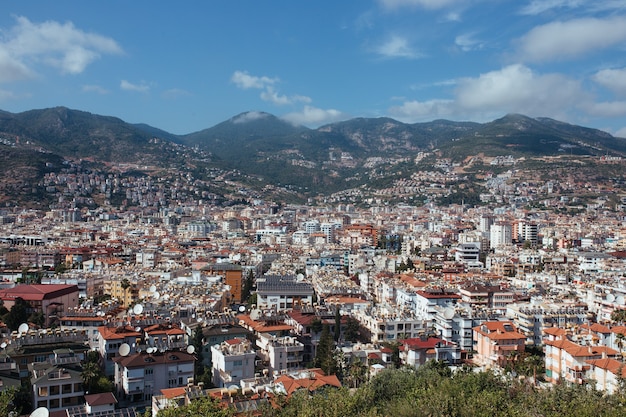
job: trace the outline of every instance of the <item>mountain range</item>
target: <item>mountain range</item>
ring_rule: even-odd
[[[18,113],[0,112],[0,144],[3,178],[12,178],[19,172],[21,177],[34,182],[48,170],[53,170],[65,161],[86,161],[102,167],[118,164],[129,164],[138,169],[146,165],[153,169],[174,169],[184,166],[199,174],[209,169],[236,170],[265,184],[296,187],[312,194],[331,192],[354,186],[347,178],[362,178],[361,183],[365,181],[366,166],[412,160],[420,153],[434,153],[455,163],[477,155],[488,157],[511,155],[515,157],[531,157],[568,155],[626,155],[626,139],[618,138],[600,130],[573,125],[548,118],[532,118],[517,114],[510,114],[488,123],[460,122],[440,120],[424,123],[407,124],[388,118],[358,118],[326,125],[313,129],[293,125],[273,115],[262,112],[245,112],[207,129],[184,135],[175,135],[145,124],[129,124],[118,118],[98,115],[60,107]]]

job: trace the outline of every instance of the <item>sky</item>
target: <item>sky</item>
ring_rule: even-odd
[[[164,2],[142,0],[89,2],[74,0],[3,0],[0,15],[0,109],[14,113],[59,106],[120,118],[128,123],[145,123],[178,135],[206,129],[246,111],[271,113],[292,123],[313,127],[357,117],[390,117],[408,124],[438,119],[487,122],[511,113],[550,118],[599,129],[626,138],[626,0],[348,0],[344,1],[234,0]]]

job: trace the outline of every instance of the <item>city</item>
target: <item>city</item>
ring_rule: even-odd
[[[312,205],[278,204],[253,195],[243,204],[221,205],[208,203],[192,186],[165,187],[151,177],[134,180],[94,175],[47,176],[46,186],[67,207],[42,210],[11,208],[1,209],[0,292],[3,315],[0,379],[3,388],[27,385],[30,407],[77,416],[107,410],[114,415],[138,415],[138,410],[150,410],[155,417],[161,410],[208,395],[239,412],[252,412],[278,396],[291,394],[301,388],[358,387],[388,368],[418,368],[433,361],[455,369],[489,370],[532,380],[534,384],[590,384],[610,395],[621,390],[626,312],[624,202],[617,183],[593,185],[577,176],[542,183],[510,170],[489,178],[480,205],[382,204],[385,195],[440,193],[457,173],[450,169],[446,175],[422,171],[369,199],[370,207],[350,202]],[[80,207],[86,186],[104,193],[123,187],[129,206],[121,209]],[[494,165],[515,166],[514,157],[494,158]],[[567,195],[588,195],[591,186],[597,197],[583,201]],[[604,163],[622,164],[621,158]],[[430,187],[419,188],[425,178]]]

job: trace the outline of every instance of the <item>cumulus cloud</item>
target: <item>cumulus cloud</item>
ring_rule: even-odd
[[[519,40],[519,56],[524,61],[539,62],[573,58],[600,49],[607,48],[626,41],[626,16],[615,16],[604,19],[592,18],[577,19],[564,22],[558,21],[535,27]]]
[[[248,89],[253,88],[258,89],[262,89],[272,85],[278,82],[280,80],[277,78],[273,78],[265,76],[254,76],[245,71],[235,71],[231,77],[231,81],[239,88],[244,89]]]
[[[104,95],[104,94],[108,94],[110,92],[108,90],[98,85],[83,85],[81,89],[84,92],[90,93],[92,92]]]
[[[262,92],[260,97],[265,101],[271,102],[276,105],[287,105],[296,103],[300,102],[303,103],[310,103],[312,99],[306,96],[296,95],[291,96],[281,95],[276,92],[271,86],[267,86],[265,91]]]
[[[610,90],[616,94],[621,95],[626,95],[626,68],[619,69],[606,69],[599,71],[591,77],[594,81]]]
[[[436,99],[435,100],[421,101],[414,100],[405,102],[401,105],[390,108],[389,112],[391,116],[401,121],[413,122],[451,116],[454,111],[454,103],[452,100]]]
[[[571,103],[579,103],[579,109],[592,102],[592,97],[584,91],[579,81],[559,74],[538,74],[520,63],[482,74],[478,77],[458,79],[452,99],[437,99],[425,101],[407,101],[403,105],[392,107],[389,113],[406,121],[415,121],[453,115],[463,115],[473,120],[484,120],[503,113],[521,113],[533,116],[548,116],[560,119],[568,119],[563,109],[571,109]]]
[[[615,132],[614,131],[614,136],[622,138],[626,138],[626,127],[620,129]]]
[[[4,74],[0,78],[27,78],[34,74],[36,65],[42,64],[58,68],[62,73],[77,74],[83,72],[89,64],[100,58],[102,54],[120,54],[124,51],[113,39],[93,33],[88,33],[76,28],[71,21],[63,24],[55,21],[48,21],[41,23],[34,23],[24,17],[17,17],[15,26],[4,32],[4,36],[0,44],[0,73]]]
[[[590,114],[595,116],[606,117],[621,117],[626,116],[626,101],[611,101],[609,102],[596,102],[584,103],[584,108],[586,112]]]
[[[134,84],[126,80],[122,80],[120,84],[120,88],[123,90],[130,91],[145,93],[149,91],[149,86],[142,82],[141,84]]]
[[[406,38],[395,35],[373,49],[378,54],[386,58],[402,58],[413,59],[421,57],[422,55],[415,51],[411,46]]]
[[[329,123],[343,119],[346,116],[341,112],[334,109],[322,109],[307,105],[305,105],[302,111],[290,113],[281,117],[283,119],[295,125],[315,126],[319,126],[323,124]]]
[[[534,0],[525,6],[520,10],[520,14],[527,15],[537,15],[553,9],[564,8],[576,8],[584,4],[584,0]]]
[[[455,45],[463,51],[468,52],[474,50],[479,50],[484,47],[484,43],[480,40],[475,38],[475,33],[468,33],[460,35],[455,38]]]
[[[234,117],[230,120],[234,123],[237,124],[245,123],[265,118],[269,116],[269,114],[262,112],[254,111],[250,111]]]
[[[459,3],[459,0],[379,0],[379,2],[384,8],[391,9],[396,9],[404,7],[419,7],[427,9],[441,9],[456,3]]]

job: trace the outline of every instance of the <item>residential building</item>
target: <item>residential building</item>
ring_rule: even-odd
[[[194,356],[183,351],[148,352],[143,350],[142,352],[113,358],[115,369],[114,381],[117,397],[124,401],[140,404],[150,401],[153,395],[165,388],[184,387],[194,378]]]
[[[4,307],[10,310],[15,303],[16,298],[20,298],[25,301],[30,305],[30,309],[29,313],[41,313],[44,317],[44,325],[48,327],[56,323],[63,314],[70,309],[78,306],[79,293],[79,289],[77,285],[54,284],[25,284],[9,288],[0,290],[0,300],[2,300]]]
[[[476,353],[474,357],[476,363],[488,367],[497,367],[504,366],[511,355],[517,353],[522,353],[525,349],[526,336],[520,333],[512,322],[508,321],[487,321],[482,324],[473,328],[474,349]]]
[[[296,305],[312,305],[314,292],[313,287],[310,283],[300,280],[296,276],[290,275],[267,275],[257,278],[257,305],[260,310],[270,309],[281,311],[293,309]]]
[[[255,353],[250,341],[246,339],[231,339],[214,346],[211,348],[213,369],[213,384],[217,387],[227,387],[233,385],[238,385],[242,379],[254,377],[256,351]]]

